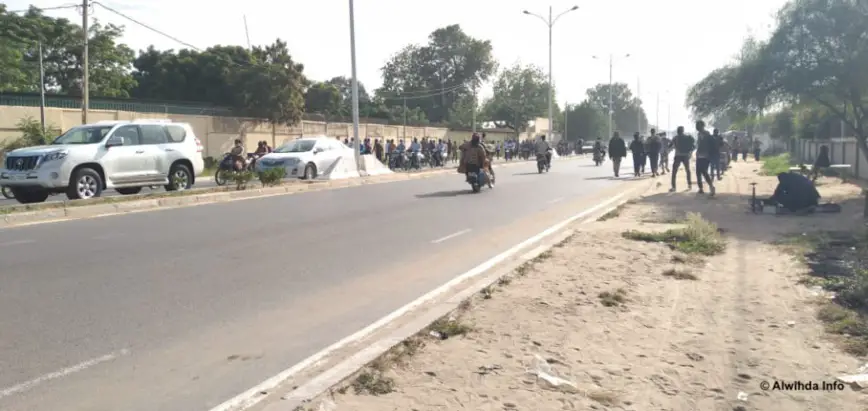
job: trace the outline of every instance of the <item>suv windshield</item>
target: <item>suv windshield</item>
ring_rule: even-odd
[[[278,148],[273,152],[280,153],[295,153],[311,151],[313,148],[316,142],[315,140],[295,140]]]
[[[100,143],[106,135],[114,126],[82,126],[73,128],[55,139],[52,144],[56,145],[67,144],[93,144]]]

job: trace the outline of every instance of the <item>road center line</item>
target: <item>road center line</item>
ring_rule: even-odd
[[[562,197],[558,198],[556,198],[552,200],[549,201],[548,204],[552,204],[560,202],[564,200],[564,198]]]
[[[37,241],[33,240],[16,240],[14,241],[0,242],[0,247],[28,244],[34,243]]]
[[[111,361],[125,355],[129,354],[129,350],[123,349],[102,356],[87,360],[78,364],[49,373],[40,376],[34,379],[0,390],[0,399],[29,390],[41,384],[52,380],[61,378],[87,369],[100,364]]]
[[[459,236],[467,233],[471,231],[471,229],[465,229],[446,236],[432,241],[433,245],[434,244],[440,243]]]

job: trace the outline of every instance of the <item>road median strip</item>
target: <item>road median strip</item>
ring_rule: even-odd
[[[0,228],[39,223],[86,218],[191,206],[306,192],[416,179],[430,178],[449,173],[456,173],[454,168],[424,170],[410,173],[400,172],[375,176],[338,180],[317,180],[313,181],[295,180],[285,180],[277,186],[265,187],[258,183],[251,183],[240,189],[235,185],[186,190],[182,191],[152,193],[113,197],[102,197],[93,199],[6,206],[0,208]],[[519,164],[523,162],[497,164],[496,167]]]

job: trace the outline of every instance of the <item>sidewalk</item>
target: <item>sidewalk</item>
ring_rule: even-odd
[[[833,382],[838,375],[855,373],[861,362],[837,348],[816,319],[817,297],[799,282],[805,267],[772,243],[787,233],[849,228],[861,221],[862,204],[857,187],[826,178],[818,187],[825,200],[844,204],[843,213],[797,217],[749,214],[746,205],[753,181],[759,196],[772,194],[777,179],[757,176],[760,164],[738,162],[719,185],[715,199],[683,191],[668,193],[668,175],[646,194],[598,222],[581,226],[572,238],[472,300],[452,320],[434,324],[429,332],[406,342],[334,391],[311,402],[311,410],[345,411],[434,410],[670,410],[674,411],[723,410],[858,410],[868,408],[868,397],[846,386],[842,391],[763,391],[761,381]],[[636,241],[624,237],[624,231],[658,232],[678,227],[687,212],[696,212],[722,229],[726,249],[719,255],[696,257],[675,252],[661,243]],[[453,335],[443,341],[433,336]]]

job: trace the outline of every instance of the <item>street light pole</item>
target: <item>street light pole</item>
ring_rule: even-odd
[[[351,83],[352,105],[353,135],[353,146],[356,163],[357,171],[361,168],[361,148],[359,134],[359,95],[357,75],[355,36],[354,13],[354,0],[349,0],[350,35],[351,51],[351,71],[352,79]]]
[[[577,5],[553,17],[553,11],[550,5],[548,19],[547,19],[540,15],[524,10],[523,14],[531,15],[540,18],[548,27],[549,46],[548,48],[549,60],[548,87],[549,85],[548,96],[548,131],[550,135],[552,134],[554,129],[553,118],[553,101],[554,97],[553,80],[552,43],[553,26],[560,17],[567,13],[578,9]],[[553,139],[551,135],[549,141]]]
[[[613,137],[613,70],[614,56],[610,52],[609,59],[609,81],[608,86],[609,92],[608,115],[608,128],[609,138]],[[625,58],[629,58],[631,55],[628,53],[623,56]],[[590,56],[594,59],[599,59],[598,56]]]

